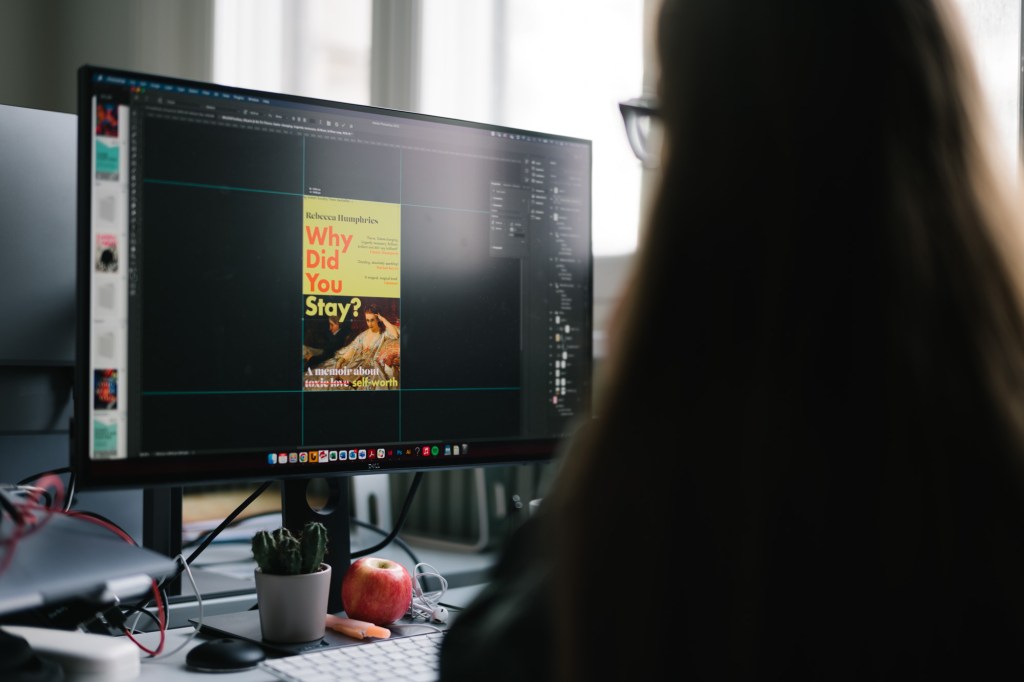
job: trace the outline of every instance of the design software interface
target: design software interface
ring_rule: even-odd
[[[91,143],[88,334],[92,402],[88,427],[89,460],[117,461],[152,457],[223,458],[239,466],[389,468],[408,458],[501,457],[511,442],[559,438],[588,405],[591,380],[590,142],[582,139],[97,69],[90,75]]]

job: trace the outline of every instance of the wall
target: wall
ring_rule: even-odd
[[[76,70],[83,63],[149,71],[186,78],[209,79],[211,73],[213,0],[25,0],[0,0],[0,70],[0,103],[75,114]]]
[[[213,0],[87,0],[0,0],[0,104],[59,113],[76,114],[77,68],[87,63],[158,72],[188,78],[208,78],[211,71]],[[70,367],[47,366],[36,361],[13,366],[11,357],[0,360],[0,483],[12,484],[30,476],[69,464]],[[116,522],[137,539],[141,539],[142,491],[84,493],[77,496],[77,508],[96,512]],[[50,271],[73,272],[73,249],[56,248],[44,267]],[[65,239],[73,241],[74,227],[73,202],[67,202],[68,211],[63,229],[58,216],[49,216],[48,229],[66,232]],[[35,169],[34,181],[49,178],[56,184],[74,175]],[[25,226],[12,224],[9,210],[0,215],[0,232],[11,235]],[[55,123],[62,138],[74,143],[73,123],[58,119]],[[0,292],[0,305],[6,306],[17,292]],[[8,148],[4,161],[23,163],[31,159],[12,159]],[[74,193],[74,187],[61,187],[60,191]],[[55,232],[46,238],[57,240],[62,237]],[[67,158],[73,158],[74,148],[67,150]],[[16,333],[13,325],[2,333]],[[7,256],[25,258],[25,252]]]

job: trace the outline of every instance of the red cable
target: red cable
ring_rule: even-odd
[[[34,490],[27,491],[28,501],[20,505],[20,510],[24,513],[26,521],[36,521],[32,523],[23,522],[17,524],[11,537],[0,541],[0,546],[7,550],[0,559],[0,575],[7,568],[14,554],[16,544],[22,539],[42,527],[54,514],[58,513],[86,520],[117,534],[122,540],[134,545],[138,545],[129,534],[114,524],[88,514],[75,511],[64,511],[59,508],[63,495],[63,483],[59,477],[51,474],[41,479],[42,483],[38,487],[45,487],[44,483],[48,482],[55,490],[52,507],[39,504],[42,493]],[[160,637],[158,646],[154,650],[150,650],[133,637],[127,628],[123,628],[124,634],[137,646],[152,657],[160,654],[164,648],[166,636],[166,613],[156,579],[150,582],[157,614]],[[37,519],[34,512],[46,512],[44,517]]]
[[[151,656],[155,656],[161,653],[165,644],[166,623],[165,616],[165,612],[156,580],[152,580],[152,588],[158,615],[160,637],[158,645],[155,650],[148,649],[134,638],[127,628],[123,629],[125,635],[143,651]]]
[[[0,546],[5,550],[3,555],[0,559],[0,575],[7,569],[14,555],[17,544],[20,540],[43,527],[55,511],[53,508],[40,505],[38,501],[42,493],[36,490],[30,490],[25,491],[29,501],[18,506],[23,515],[22,521],[17,523],[11,536],[0,541]],[[40,484],[34,487],[44,488],[48,485],[54,488],[53,505],[58,508],[63,496],[64,489],[62,480],[54,474],[48,474],[40,478]],[[41,518],[36,518],[35,511],[42,511],[46,514]]]
[[[160,639],[156,650],[150,650],[134,638],[127,628],[123,628],[124,634],[141,649],[151,656],[156,656],[163,650],[166,636],[166,615],[159,589],[157,582],[153,580],[152,585],[159,626]],[[120,528],[113,524],[95,517],[77,512],[67,512],[67,515],[78,517],[89,521],[114,532],[127,542],[136,544],[133,538]]]

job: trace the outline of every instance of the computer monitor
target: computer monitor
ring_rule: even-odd
[[[164,486],[283,479],[285,523],[294,526],[306,501],[289,498],[305,480],[387,472],[425,471],[546,461],[589,410],[592,370],[591,145],[586,139],[86,65],[80,69],[78,112],[78,328],[72,466],[80,489]],[[345,538],[331,536],[335,561],[348,561],[347,522]],[[334,512],[347,520],[347,503]]]
[[[45,473],[68,466],[69,426],[72,414],[76,333],[76,162],[77,116],[71,113],[0,104],[0,265],[0,318],[6,322],[0,336],[0,482],[7,484],[36,480]],[[136,489],[113,492],[87,493],[76,497],[80,506],[109,518],[135,537],[143,527],[137,514],[122,513],[138,505],[144,495]]]
[[[0,104],[0,232],[4,243],[0,253],[0,318],[8,322],[0,336],[0,481],[12,484],[25,476],[66,464],[66,435],[70,413],[75,341],[74,217],[75,213],[75,117],[71,114]],[[39,457],[25,458],[16,452],[29,437]],[[40,452],[41,448],[57,455],[55,459]],[[49,441],[39,449],[40,440]]]

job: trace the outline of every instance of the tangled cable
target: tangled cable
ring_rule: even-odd
[[[448,587],[447,580],[431,565],[422,562],[415,565],[413,573],[413,595],[409,610],[410,616],[414,618],[423,618],[434,622],[445,623],[448,618],[448,609],[440,604]],[[436,581],[440,586],[438,590],[425,591],[421,585],[421,580],[429,580]]]

